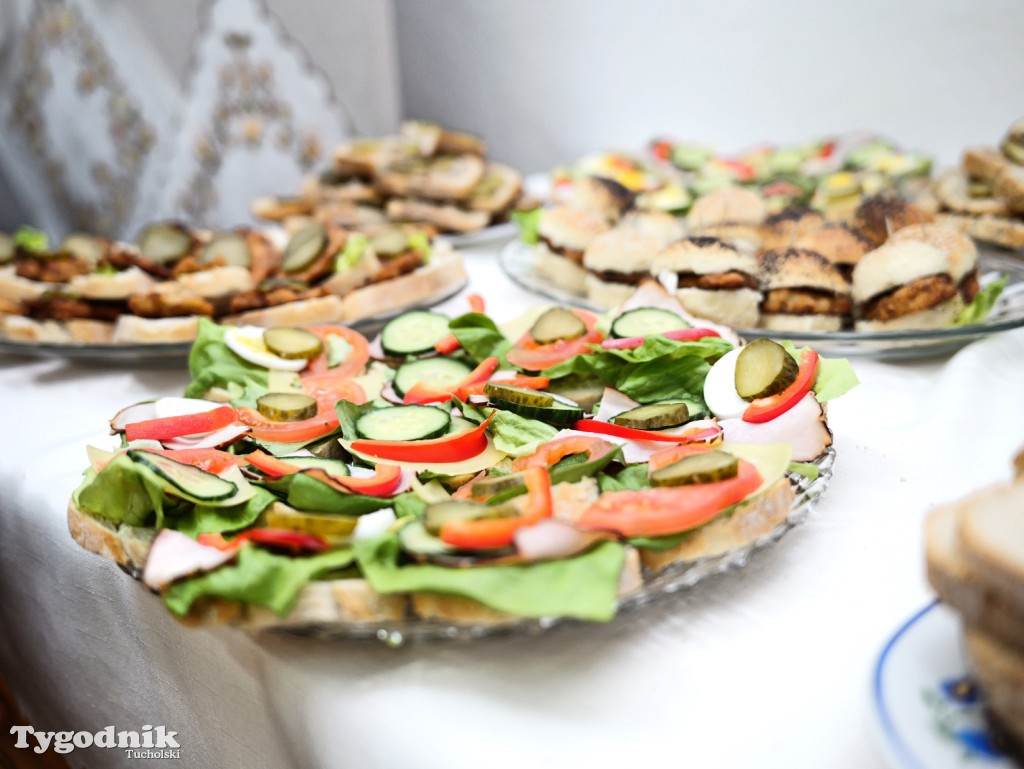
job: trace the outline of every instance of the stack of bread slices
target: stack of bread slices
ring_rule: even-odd
[[[928,578],[942,600],[961,615],[970,668],[986,699],[989,718],[997,734],[1004,737],[1012,752],[1024,759],[1024,456],[1023,452],[1016,461],[1017,474],[1014,481],[982,490],[959,502],[933,510],[926,523],[926,549]]]

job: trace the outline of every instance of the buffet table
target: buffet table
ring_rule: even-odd
[[[923,574],[922,521],[929,507],[1010,475],[1011,458],[1024,442],[1024,328],[983,339],[950,357],[904,362],[853,361],[862,384],[828,406],[838,456],[832,485],[806,521],[740,569],[702,583],[696,589],[621,615],[608,625],[566,624],[534,636],[515,635],[464,642],[407,644],[396,649],[374,642],[319,641],[285,635],[252,637],[233,629],[200,630],[181,626],[147,590],[112,564],[76,546],[66,531],[65,504],[87,462],[84,445],[120,407],[151,396],[180,394],[188,380],[184,361],[131,367],[0,355],[0,391],[5,405],[0,460],[0,670],[35,729],[97,732],[112,723],[118,731],[163,725],[181,744],[177,767],[511,767],[656,765],[883,767],[872,726],[869,687],[875,658],[891,632],[932,597]],[[472,289],[484,294],[493,317],[511,317],[538,300],[499,273],[492,244],[464,251]],[[112,767],[131,763],[123,751],[88,748],[67,754],[71,766]],[[454,315],[465,311],[464,292],[440,307]]]

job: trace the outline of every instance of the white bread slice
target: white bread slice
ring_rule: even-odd
[[[125,300],[132,295],[147,293],[155,283],[154,279],[138,267],[134,266],[126,270],[109,275],[99,274],[78,275],[71,278],[67,285],[68,292],[81,298],[96,300]]]
[[[213,299],[253,290],[257,286],[253,276],[249,270],[240,266],[222,266],[183,274],[177,277],[177,282],[185,289],[205,299]]]
[[[387,216],[396,221],[416,221],[438,226],[442,231],[467,232],[482,229],[490,223],[490,214],[484,211],[469,211],[450,204],[441,204],[412,199],[392,198],[386,205]]]
[[[119,317],[115,324],[111,342],[115,344],[144,344],[186,342],[193,341],[198,333],[199,316],[192,316],[161,318],[145,318],[127,314]]]
[[[1013,483],[989,488],[972,499],[970,513],[961,517],[959,534],[965,560],[976,574],[995,589],[1010,595],[1021,596],[1021,604],[1024,605],[1024,481],[1018,480]]]
[[[344,296],[354,290],[372,281],[381,269],[381,263],[372,248],[367,247],[362,256],[352,267],[342,272],[332,274],[321,285],[333,294],[340,296]]]
[[[448,292],[453,292],[466,283],[467,278],[464,265],[460,255],[435,244],[433,256],[430,263],[404,275],[350,291],[342,300],[341,321],[352,322],[401,309],[410,309],[416,306],[422,306],[439,301],[439,297]]]
[[[855,330],[868,332],[879,331],[910,330],[941,328],[951,326],[953,322],[960,314],[964,305],[959,293],[945,302],[930,308],[911,313],[886,321],[855,320]]]
[[[699,318],[703,318],[735,328],[749,329],[757,327],[761,317],[759,306],[763,295],[758,291],[746,288],[736,289],[719,289],[711,290],[696,288],[682,288],[675,291],[675,296],[686,310]]]
[[[332,294],[327,296],[316,297],[248,311],[225,317],[222,322],[237,325],[254,325],[263,327],[282,326],[290,327],[308,325],[337,323],[343,319],[343,310],[342,299]]]
[[[626,283],[620,283],[605,281],[588,272],[585,276],[585,291],[588,302],[600,307],[611,309],[616,308],[632,296],[636,290],[637,286]]]
[[[87,319],[71,319],[66,322],[67,330],[71,338],[72,342],[84,344],[108,344],[113,341],[114,323],[106,321]]]
[[[5,300],[17,304],[26,300],[38,299],[47,291],[62,287],[57,284],[50,284],[21,277],[16,274],[16,268],[12,265],[0,267],[0,300]]]
[[[944,207],[956,213],[971,214],[976,216],[981,215],[1006,216],[1011,212],[1005,201],[997,197],[983,198],[972,197],[969,193],[969,181],[964,173],[954,168],[941,174],[935,182],[932,189],[935,196]]]
[[[965,632],[966,649],[970,662],[971,671],[976,678],[985,696],[985,702],[994,714],[999,725],[1010,732],[1011,736],[1020,741],[1024,741],[1024,658],[1018,649],[1011,648],[976,628],[968,627]]]
[[[760,327],[767,330],[797,333],[808,332],[831,332],[841,330],[845,317],[838,315],[814,314],[805,314],[801,315],[781,313],[763,313],[760,318]]]
[[[1024,249],[1024,220],[992,215],[975,216],[952,214],[941,214],[936,217],[937,222],[944,223],[954,227],[975,239],[999,245],[1011,249]]]
[[[538,243],[533,252],[533,266],[541,277],[551,282],[555,286],[579,294],[583,294],[586,288],[587,273],[585,269],[568,258],[553,252],[543,243]]]
[[[505,164],[494,162],[489,162],[486,167],[485,175],[469,195],[466,201],[466,206],[472,210],[483,211],[493,214],[506,209],[518,198],[522,191],[523,177],[519,171]]]
[[[65,324],[59,321],[51,320],[36,320],[18,315],[7,315],[2,318],[2,331],[5,338],[15,341],[48,343],[53,344],[66,343],[72,340]]]
[[[376,181],[386,192],[403,197],[419,197],[438,200],[459,200],[467,198],[484,178],[486,165],[479,156],[472,154],[456,156],[443,156],[431,159],[414,159],[400,162],[381,171]]]

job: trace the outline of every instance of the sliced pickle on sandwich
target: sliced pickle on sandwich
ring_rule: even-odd
[[[279,327],[268,329],[263,332],[263,341],[267,348],[278,357],[290,360],[304,359],[309,360],[319,355],[323,349],[323,343],[317,335],[304,329]]]
[[[315,399],[307,395],[299,393],[269,393],[258,398],[256,402],[258,412],[271,421],[285,422],[300,421],[317,415],[318,405]]]
[[[504,409],[528,418],[560,424],[567,424],[583,418],[583,412],[578,403],[554,394],[510,385],[499,382],[488,382],[485,386],[485,392],[494,407]]]
[[[667,487],[711,483],[727,480],[738,476],[739,460],[735,457],[722,451],[712,450],[710,451],[686,456],[676,462],[656,470],[650,474],[649,479],[654,487]]]
[[[529,331],[530,336],[537,344],[549,344],[561,341],[573,340],[583,336],[587,331],[585,322],[569,310],[557,306],[546,311],[538,318]]]
[[[214,237],[203,249],[199,256],[199,263],[205,266],[212,265],[237,266],[249,269],[252,262],[252,253],[248,242],[245,236],[239,233],[226,233]]]
[[[483,500],[500,493],[525,486],[524,471],[502,475],[487,476],[478,481],[474,482],[470,488],[472,498]]]
[[[157,223],[144,228],[137,241],[138,249],[142,256],[160,264],[164,264],[176,261],[188,255],[192,250],[194,243],[194,236],[185,226],[177,223]]]
[[[327,244],[328,238],[325,228],[319,222],[310,222],[292,236],[287,245],[282,262],[282,268],[285,273],[293,273],[300,272],[308,267],[320,256]]]
[[[736,392],[744,399],[750,401],[771,396],[782,392],[797,378],[799,366],[790,354],[778,343],[766,338],[762,338],[753,341],[744,347],[737,358],[735,378]]]
[[[658,403],[641,406],[619,414],[609,420],[614,424],[624,427],[641,430],[656,430],[680,426],[689,420],[689,410],[687,404],[680,402],[674,403]]]

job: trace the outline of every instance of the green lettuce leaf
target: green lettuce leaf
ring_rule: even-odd
[[[344,400],[339,400],[335,405],[335,411],[339,418],[339,427],[341,438],[348,441],[354,441],[359,437],[356,432],[355,427],[356,420],[362,415],[379,407],[372,402],[358,405]]]
[[[413,492],[406,492],[391,499],[396,518],[411,517],[422,517],[428,504],[421,499]]]
[[[224,566],[209,573],[176,582],[167,587],[163,596],[165,603],[171,611],[183,617],[195,601],[206,596],[268,607],[282,617],[292,608],[299,593],[310,581],[327,573],[348,567],[353,561],[353,552],[347,548],[335,549],[311,556],[296,558],[274,554],[246,543],[240,548],[236,563]]]
[[[500,409],[492,409],[493,417],[488,429],[493,435],[494,445],[498,450],[517,457],[534,453],[541,444],[553,439],[558,432],[556,428],[543,422],[525,417]]]
[[[515,211],[511,213],[510,218],[518,225],[520,232],[520,240],[525,243],[532,245],[536,245],[539,240],[539,220],[543,209],[539,207],[526,211]]]
[[[399,542],[394,534],[354,543],[355,554],[362,571],[374,589],[382,593],[425,591],[453,594],[476,600],[496,610],[527,617],[563,616],[595,621],[608,621],[614,616],[618,581],[624,560],[624,550],[619,542],[604,542],[585,554],[562,560],[519,565],[477,566],[470,568],[451,568],[429,564],[399,565]]]
[[[84,480],[72,494],[73,501],[80,510],[115,523],[137,526],[152,524],[158,529],[163,527],[165,514],[189,509],[191,505],[183,500],[175,501],[165,495],[163,480],[147,467],[134,462],[125,454],[118,454],[98,473],[91,469],[86,471]]]
[[[287,492],[287,504],[296,509],[311,512],[356,516],[393,506],[390,499],[340,492],[324,483],[303,473],[295,473]]]
[[[840,358],[832,359],[819,356],[818,372],[813,389],[817,400],[821,402],[826,402],[842,395],[860,383],[857,376],[848,360]],[[796,348],[792,341],[784,340],[779,342],[797,361],[809,347]]]
[[[456,338],[467,353],[478,362],[488,357],[497,357],[503,361],[503,357],[511,347],[512,343],[504,337],[494,322],[488,316],[478,313],[467,313],[450,321],[449,330]]]
[[[192,379],[185,391],[185,397],[200,398],[212,387],[220,387],[231,393],[233,406],[254,406],[256,399],[268,391],[268,370],[245,361],[233,353],[223,341],[227,328],[202,317],[199,323],[197,338],[190,351],[188,364]]]
[[[190,510],[171,522],[171,527],[194,538],[203,533],[220,533],[237,531],[252,525],[260,515],[277,497],[270,491],[255,484],[256,495],[243,504],[227,507],[219,507],[203,505],[196,505]]]
[[[965,326],[983,323],[990,313],[997,300],[1002,293],[1009,277],[1004,274],[998,279],[980,289],[970,304],[966,305],[954,323],[955,326]]]
[[[790,462],[787,468],[787,472],[798,474],[812,481],[816,479],[819,475],[820,471],[819,467],[813,463]]]
[[[27,251],[38,253],[45,252],[48,248],[49,241],[47,234],[43,231],[27,225],[23,225],[14,233],[14,243]]]
[[[641,463],[628,466],[615,475],[600,473],[597,478],[601,493],[623,490],[639,490],[650,488],[651,484],[648,479],[648,467],[646,463]]]

